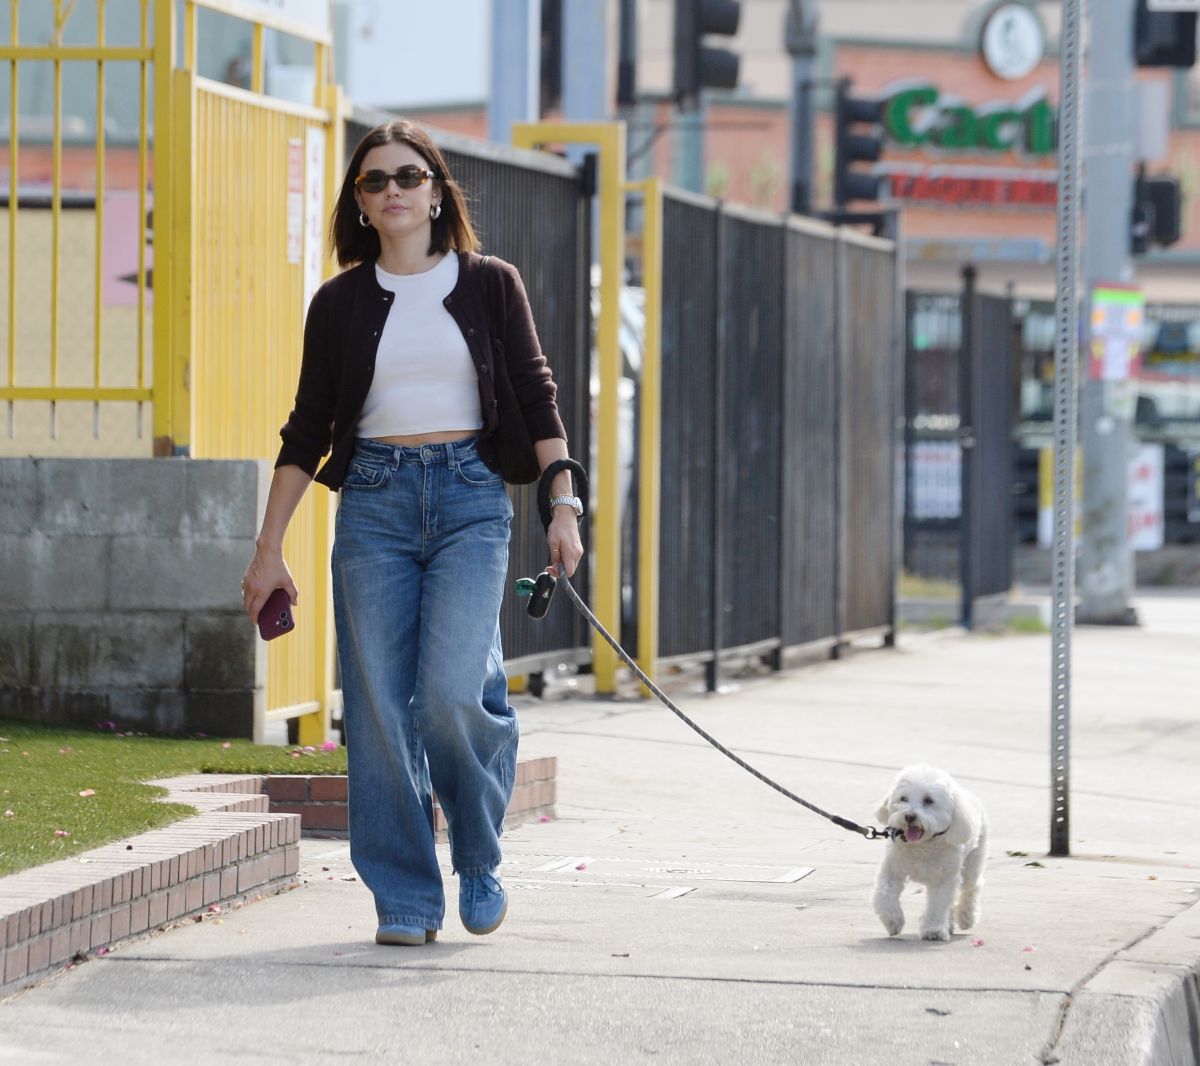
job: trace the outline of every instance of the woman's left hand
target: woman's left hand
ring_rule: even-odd
[[[547,531],[547,538],[551,565],[549,569],[557,576],[572,576],[584,552],[579,532],[578,520],[570,508],[560,506],[555,508],[550,525]]]

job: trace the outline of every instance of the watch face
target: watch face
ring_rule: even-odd
[[[1036,15],[1021,3],[1003,3],[995,8],[985,23],[981,39],[981,48],[985,63],[994,74],[1007,80],[1018,80],[1030,73],[1042,59],[1044,51],[1044,39],[1041,25]]]

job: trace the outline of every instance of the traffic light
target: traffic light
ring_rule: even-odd
[[[1134,186],[1134,199],[1131,223],[1131,255],[1145,254],[1152,246],[1166,247],[1177,242],[1182,234],[1182,193],[1179,179],[1168,174],[1149,177],[1139,174]]]
[[[844,79],[837,83],[835,110],[835,140],[834,203],[839,208],[853,200],[878,200],[883,179],[877,175],[851,169],[852,164],[859,162],[876,162],[882,153],[884,135],[880,124],[883,113],[883,102],[879,99],[850,96],[850,80]]]
[[[737,85],[739,74],[739,57],[729,49],[710,47],[703,42],[706,35],[732,36],[737,32],[742,4],[736,0],[674,0],[674,99],[683,110],[694,109],[700,91],[705,88],[733,89]]]
[[[1154,209],[1154,223],[1152,229],[1152,237],[1157,246],[1166,247],[1177,242],[1182,237],[1182,201],[1181,184],[1178,178],[1168,175],[1161,175],[1146,179],[1145,184],[1148,198]]]
[[[1196,10],[1156,10],[1153,0],[1138,0],[1135,15],[1134,35],[1135,41],[1135,57],[1137,65],[1147,67],[1191,67],[1196,61],[1197,15]]]

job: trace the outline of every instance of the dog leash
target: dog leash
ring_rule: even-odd
[[[903,835],[894,827],[862,826],[853,821],[826,811],[801,797],[755,768],[712,736],[680,709],[643,671],[582,600],[568,578],[559,578],[546,570],[534,578],[519,578],[516,587],[517,594],[531,597],[527,610],[532,618],[539,619],[545,616],[557,586],[563,585],[573,605],[653,695],[676,716],[714,748],[760,781],[789,799],[842,828],[860,835],[869,840],[894,838]],[[539,514],[547,530],[551,521],[549,485],[554,475],[567,468],[575,476],[576,492],[586,514],[588,481],[585,469],[573,460],[559,460],[548,465],[539,482],[538,495]]]

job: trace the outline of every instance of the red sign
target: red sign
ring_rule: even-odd
[[[890,183],[891,198],[900,202],[949,204],[957,206],[1003,206],[1029,208],[1053,208],[1057,202],[1057,178],[964,173],[960,171],[952,173],[931,170],[917,173],[893,173],[885,175]]]

